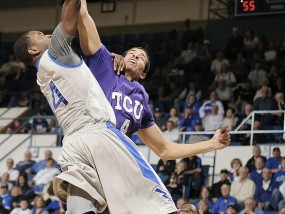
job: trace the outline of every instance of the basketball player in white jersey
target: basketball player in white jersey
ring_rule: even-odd
[[[67,203],[67,213],[77,214],[88,213],[101,213],[107,205],[111,213],[126,214],[134,213],[139,214],[166,214],[176,211],[176,207],[164,185],[137,149],[134,143],[118,130],[114,128],[116,122],[114,114],[98,83],[84,62],[71,48],[71,42],[76,31],[81,3],[86,6],[85,0],[65,0],[62,12],[62,20],[51,35],[45,35],[39,31],[30,31],[22,35],[15,43],[14,51],[17,57],[27,65],[34,66],[38,69],[37,80],[42,92],[46,97],[64,132],[63,145],[59,161],[63,172],[55,178],[53,188],[57,197]],[[229,134],[227,128],[218,132],[212,143],[216,145],[226,146],[229,142]]]

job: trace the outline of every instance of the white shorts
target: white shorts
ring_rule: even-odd
[[[110,213],[119,214],[168,214],[177,210],[171,196],[153,169],[142,156],[137,147],[129,138],[111,125],[112,124],[92,124],[69,136],[64,139],[62,151],[59,160],[63,172],[54,179],[54,191],[57,196],[65,202],[66,198],[66,185],[62,185],[64,181],[76,186],[87,192],[93,198],[97,201],[97,209],[100,214],[108,205]]]

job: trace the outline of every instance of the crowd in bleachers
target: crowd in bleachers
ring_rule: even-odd
[[[44,159],[37,162],[32,159],[32,155],[30,151],[26,151],[24,154],[24,159],[14,164],[14,160],[11,158],[6,159],[6,164],[7,168],[1,173],[0,192],[0,213],[27,214],[32,214],[65,213],[64,208],[57,198],[49,194],[48,188],[51,188],[51,183],[54,177],[60,173],[58,163],[53,159],[51,150],[45,150],[44,155]]]
[[[285,211],[285,158],[281,156],[281,152],[278,146],[272,149],[272,157],[267,158],[261,155],[261,149],[257,144],[253,149],[252,157],[244,162],[238,158],[233,158],[229,164],[229,169],[222,169],[220,172],[220,178],[216,183],[209,185],[207,181],[208,173],[203,172],[202,160],[197,156],[182,159],[178,161],[172,160],[165,161],[160,159],[157,165],[157,172],[177,203],[177,207],[181,206],[181,201],[184,203],[189,202],[196,206],[200,213],[232,213],[227,211],[228,207],[235,209],[237,213],[252,213],[263,214],[270,211]]]

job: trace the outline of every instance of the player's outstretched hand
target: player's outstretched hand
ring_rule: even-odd
[[[213,143],[213,147],[215,150],[222,149],[228,146],[230,143],[231,138],[230,137],[230,130],[228,126],[221,128],[217,130],[212,138]]]
[[[125,68],[125,64],[124,57],[115,53],[111,53],[112,58],[113,56],[114,62],[114,70],[117,74],[118,75],[122,72],[123,72]]]

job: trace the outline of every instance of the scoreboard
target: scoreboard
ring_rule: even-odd
[[[279,14],[285,13],[285,0],[235,0],[235,16],[245,16],[260,15]]]

